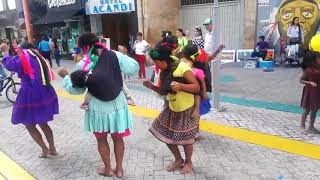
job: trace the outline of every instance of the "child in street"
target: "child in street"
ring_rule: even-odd
[[[200,93],[196,95],[195,96],[195,109],[194,114],[195,118],[199,119],[201,115],[203,115],[209,112],[211,107],[210,104],[206,90],[205,77],[204,72],[202,69],[195,67],[196,65],[197,59],[199,55],[199,51],[197,46],[193,44],[189,43],[182,51],[182,57],[184,58],[180,59],[185,62],[191,67],[194,74],[197,79],[200,86]]]
[[[301,130],[305,130],[307,116],[310,114],[310,121],[308,129],[306,131],[313,134],[319,134],[320,132],[319,130],[314,127],[314,125],[317,113],[320,107],[320,53],[312,51],[310,51],[305,54],[302,65],[303,73],[302,77],[300,79],[300,83],[304,84],[304,85],[301,102],[301,107],[304,108],[304,112],[301,119]]]

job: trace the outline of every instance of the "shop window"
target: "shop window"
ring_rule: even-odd
[[[196,5],[208,4],[212,4],[216,1],[214,0],[181,0],[180,3],[181,1],[181,6]],[[218,3],[232,3],[237,2],[240,0],[217,0]]]
[[[194,5],[198,5],[205,4],[214,3],[215,0],[181,0],[181,6]]]
[[[237,2],[239,0],[218,0],[219,3],[226,3]]]

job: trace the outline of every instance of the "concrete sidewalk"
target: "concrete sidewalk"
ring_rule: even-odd
[[[186,176],[179,175],[179,172],[169,173],[165,172],[165,166],[172,160],[172,156],[166,146],[151,135],[148,130],[152,122],[135,116],[134,123],[133,135],[126,139],[125,167],[126,175],[124,179],[135,179],[139,180],[144,179],[209,179],[228,180],[233,179],[237,180],[266,179],[276,179],[283,175],[285,179],[320,179],[320,172],[314,167],[319,167],[320,161],[270,149],[210,134],[202,133],[203,140],[195,144],[195,149],[193,159],[195,168],[194,173]],[[61,113],[52,124],[54,131],[56,143],[60,156],[47,159],[39,159],[37,156],[40,150],[33,142],[26,131],[23,126],[14,126],[10,124],[11,108],[4,109],[0,109],[0,129],[2,138],[0,140],[0,149],[8,155],[16,162],[38,179],[111,179],[101,177],[96,174],[96,169],[102,165],[97,151],[95,139],[93,135],[83,131],[83,120],[84,112],[78,108],[80,102],[76,100],[72,100],[64,98],[60,98]],[[237,109],[238,114],[232,115],[229,110],[228,113],[210,114],[219,122],[232,125],[230,118],[237,118],[243,121],[249,121],[255,114],[249,115],[245,111],[250,111],[250,109]],[[157,109],[161,108],[161,101],[155,96],[138,92],[133,92],[134,99],[139,99],[138,104]],[[228,109],[234,109],[236,108],[228,105]],[[287,115],[293,117],[296,115]],[[114,157],[112,160],[114,166]]]

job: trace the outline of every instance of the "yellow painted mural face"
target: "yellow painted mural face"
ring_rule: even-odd
[[[320,5],[318,1],[306,0],[287,0],[282,2],[282,4],[279,9],[277,15],[277,19],[279,23],[279,31],[281,35],[282,36],[286,36],[288,27],[290,26],[292,22],[294,18],[294,17],[298,17],[301,25],[303,29],[303,32],[305,36],[305,43],[307,44],[310,40],[312,36],[316,33],[319,27],[320,23],[320,14],[319,7]]]

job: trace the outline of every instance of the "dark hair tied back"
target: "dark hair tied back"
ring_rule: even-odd
[[[90,46],[94,45],[99,42],[99,39],[95,34],[91,33],[86,33],[82,34],[79,38],[78,42],[78,46],[81,48],[86,48],[87,46],[92,47]]]

